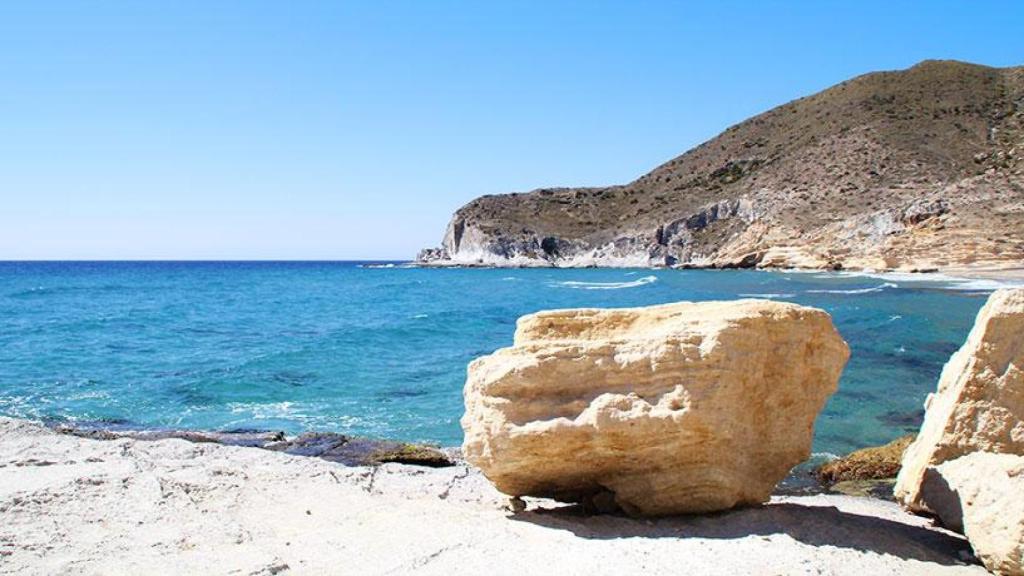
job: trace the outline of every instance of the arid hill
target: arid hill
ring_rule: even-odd
[[[424,250],[418,258],[422,263],[512,266],[656,266],[918,269],[978,267],[1019,267],[1024,259],[1024,67],[994,68],[953,61],[925,61],[905,71],[869,73],[748,119],[630,183],[602,188],[540,189],[528,193],[482,196],[456,211],[440,248]]]

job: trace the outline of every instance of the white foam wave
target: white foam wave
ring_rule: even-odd
[[[657,276],[646,276],[633,281],[625,282],[608,282],[604,283],[600,282],[567,281],[555,283],[554,286],[577,289],[594,290],[607,290],[631,288],[642,286],[657,281]]]
[[[808,293],[841,294],[863,294],[883,291],[885,288],[897,288],[898,284],[887,282],[877,286],[858,289],[849,289],[845,290],[835,289],[817,289],[807,290]]]
[[[767,299],[780,298],[791,298],[797,295],[790,293],[746,293],[744,294],[738,294],[738,296],[746,298],[763,298]]]
[[[1002,288],[1024,286],[1024,281],[1015,279],[975,278],[970,278],[939,273],[878,272],[869,270],[863,271],[842,271],[834,274],[849,277],[861,277],[874,278],[887,281],[911,284],[946,290],[969,291],[992,291]]]

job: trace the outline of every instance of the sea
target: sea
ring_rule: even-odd
[[[672,302],[764,298],[818,307],[828,311],[853,351],[838,388],[816,423],[814,450],[819,454],[841,454],[916,431],[922,419],[924,398],[934,389],[944,363],[963,342],[981,305],[998,283],[925,274],[904,275],[732,270],[568,269],[421,269],[398,262],[0,262],[0,414],[14,417],[157,428],[281,430],[290,433],[328,431],[453,446],[461,442],[462,391],[468,361],[511,344],[517,317],[539,310],[572,307],[628,307]]]

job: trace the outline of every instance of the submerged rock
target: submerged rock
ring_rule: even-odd
[[[809,457],[815,417],[833,391],[850,352],[825,312],[793,304],[756,300],[730,302],[681,303],[643,308],[611,310],[590,309],[547,311],[520,318],[513,345],[470,363],[465,391],[464,455],[506,494],[538,496],[585,503],[606,492],[614,493],[614,503],[631,514],[654,515],[704,512],[763,503],[791,468]]]

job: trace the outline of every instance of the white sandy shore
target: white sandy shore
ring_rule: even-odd
[[[98,441],[58,435],[34,423],[0,418],[0,574],[371,574],[581,574],[985,574],[980,565],[964,564],[966,541],[882,501],[835,496],[777,498],[768,506],[715,515],[646,521],[619,517],[584,517],[563,511],[535,511],[537,506],[554,508],[553,502],[531,502],[531,512],[514,515],[503,508],[505,501],[477,472],[465,466],[438,470],[390,464],[377,469],[349,468],[316,459],[290,456],[262,450],[168,440],[151,442],[128,440]]]

